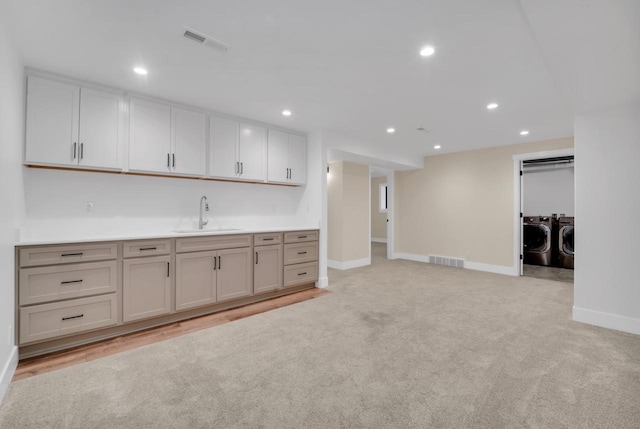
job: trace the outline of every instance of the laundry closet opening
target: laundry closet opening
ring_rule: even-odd
[[[522,262],[520,274],[524,276],[541,278],[573,284],[574,253],[575,197],[574,170],[574,155],[567,155],[521,160],[521,248]]]

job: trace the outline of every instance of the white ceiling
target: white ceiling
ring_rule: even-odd
[[[387,166],[420,166],[425,155],[571,136],[574,113],[640,99],[640,0],[350,0],[241,0],[40,0],[18,1],[0,0],[0,16],[14,33],[26,65],[307,132],[320,131],[336,153],[351,153],[387,162]],[[209,35],[232,46],[226,54],[204,47],[180,37],[185,26]],[[437,48],[433,57],[419,57],[418,50],[427,43]],[[149,75],[142,78],[131,71],[137,65],[148,67]],[[484,108],[492,100],[501,104],[494,112]],[[293,116],[286,118],[280,114],[284,107],[293,110]],[[384,131],[391,125],[398,131],[391,136]],[[531,131],[525,138],[518,134],[523,128]],[[440,152],[433,149],[434,143],[442,145]]]

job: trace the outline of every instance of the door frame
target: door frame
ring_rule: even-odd
[[[370,165],[369,168],[369,207],[371,207],[371,196],[374,191],[371,187],[371,169],[374,168],[385,173],[387,189],[387,223],[386,227],[387,231],[387,253],[386,257],[388,260],[395,259],[393,250],[394,248],[394,230],[393,226],[394,212],[394,170]],[[371,210],[369,216],[369,243],[371,243],[371,225],[372,221],[371,216]],[[369,252],[369,256],[371,259],[371,252]],[[375,192],[379,192],[379,190],[375,190]]]
[[[523,229],[521,212],[523,216],[522,166],[524,161],[547,158],[567,156],[575,156],[575,152],[574,148],[568,148],[564,149],[518,154],[513,155],[514,164],[513,169],[514,209],[513,210],[514,219],[513,226],[513,235],[514,239],[513,250],[513,276],[522,276],[523,272],[523,260],[520,255],[523,255]]]

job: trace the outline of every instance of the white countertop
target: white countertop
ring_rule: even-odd
[[[197,230],[197,226],[182,223],[177,225],[173,222],[164,222],[139,220],[135,222],[127,222],[125,227],[122,222],[110,222],[102,224],[88,225],[75,225],[69,222],[21,228],[16,234],[15,246],[22,246],[78,243],[104,241],[143,240],[147,239],[170,238],[180,238],[217,235],[249,234],[275,232],[283,232],[303,230],[318,230],[317,226],[298,224],[286,226],[252,226],[242,227],[238,225],[207,225],[201,232]],[[191,232],[176,232],[187,230]]]

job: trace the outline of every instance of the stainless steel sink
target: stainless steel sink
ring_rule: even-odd
[[[178,233],[190,234],[197,233],[210,233],[221,232],[240,231],[240,229],[236,228],[211,228],[207,229],[186,229],[176,230],[173,232]]]

